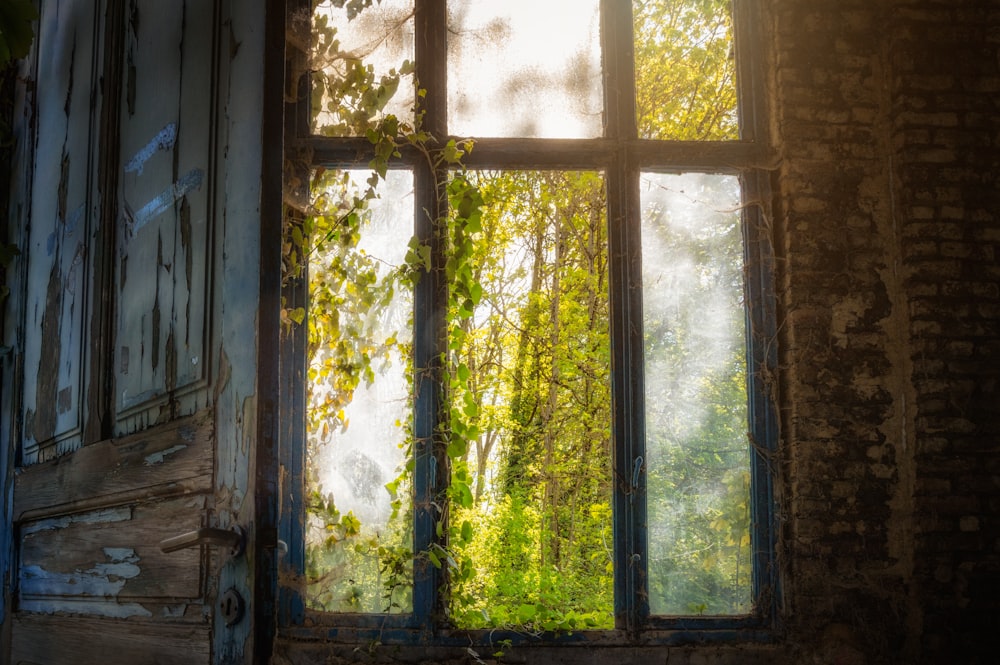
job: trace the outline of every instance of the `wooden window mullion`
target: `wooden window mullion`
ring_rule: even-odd
[[[647,612],[644,592],[646,569],[644,431],[642,329],[638,170],[633,164],[629,145],[636,137],[634,74],[632,59],[632,20],[630,3],[617,0],[606,0],[602,5],[602,39],[604,68],[605,136],[613,143],[613,151],[607,166],[606,178],[609,234],[610,298],[612,354],[612,440],[613,444],[614,586],[616,627],[636,635]]]
[[[436,535],[436,522],[444,517],[436,506],[443,506],[450,472],[442,425],[447,422],[446,373],[448,291],[444,273],[446,244],[446,233],[439,223],[446,215],[446,199],[442,188],[448,174],[418,158],[414,165],[415,237],[430,248],[431,270],[420,278],[414,289],[414,437],[415,441],[414,508],[414,552],[425,551],[440,540]],[[447,135],[446,4],[444,0],[415,0],[415,57],[416,85],[427,94],[417,96],[420,127],[435,137],[428,147],[433,151],[438,141]],[[415,557],[413,611],[418,625],[427,630],[433,629],[432,617],[445,615],[445,599],[439,592],[442,582],[440,570],[430,565],[426,558]]]

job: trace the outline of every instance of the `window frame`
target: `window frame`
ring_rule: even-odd
[[[332,614],[307,609],[295,585],[278,582],[278,633],[293,638],[322,638],[342,643],[425,644],[460,647],[509,643],[638,645],[771,639],[777,626],[780,592],[777,568],[773,454],[777,445],[774,261],[768,221],[770,144],[759,33],[759,0],[732,0],[740,139],[721,141],[678,141],[639,139],[637,134],[632,56],[632,5],[626,0],[601,0],[601,43],[604,67],[605,133],[600,139],[475,138],[475,150],[463,156],[463,166],[471,170],[600,170],[605,174],[609,254],[627,258],[608,262],[612,352],[612,440],[615,469],[631,469],[644,452],[643,336],[642,316],[641,265],[639,179],[640,172],[726,174],[739,176],[744,206],[742,214],[746,296],[748,426],[751,443],[751,526],[753,614],[718,616],[651,616],[644,592],[646,537],[645,472],[633,496],[617,490],[613,496],[615,628],[540,637],[504,630],[459,630],[435,625],[446,609],[440,571],[431,566],[415,566],[412,614]],[[280,432],[283,474],[279,537],[289,547],[281,562],[293,579],[305,572],[304,523],[305,412],[305,325],[284,334],[280,349],[281,381],[280,410],[285,415]],[[437,312],[428,326],[414,326],[414,366],[431,368],[415,379],[414,432],[416,438],[414,484],[416,499],[444,491],[433,486],[432,465],[447,466],[440,446],[434,446],[435,414],[445,413],[437,387],[444,376],[446,286],[434,266],[414,290],[414,311]],[[444,142],[466,138],[447,135],[446,0],[415,0],[416,76],[425,92],[423,128]],[[285,154],[306,155],[310,165],[331,168],[365,168],[374,154],[365,137],[332,138],[310,134],[308,80],[289,80],[300,101],[286,106]],[[433,173],[417,150],[403,148],[391,168],[410,169],[414,175],[415,209],[431,213],[415,216],[417,238],[430,246],[436,261],[442,253],[430,220],[442,217]],[[432,544],[435,515],[415,509],[415,553]],[[285,306],[305,305],[308,296],[302,280],[284,286]],[[311,8],[308,0],[287,0],[288,15]]]

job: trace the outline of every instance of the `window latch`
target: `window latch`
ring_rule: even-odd
[[[234,558],[240,556],[245,550],[245,534],[242,528],[235,526],[230,529],[225,529],[209,527],[204,527],[173,537],[162,540],[159,545],[162,552],[169,553],[188,548],[209,545],[229,548],[230,554]]]
[[[643,462],[644,461],[642,456],[638,456],[634,461],[633,465],[632,482],[632,491],[630,495],[630,501],[634,502],[634,498],[639,486],[639,479]]]

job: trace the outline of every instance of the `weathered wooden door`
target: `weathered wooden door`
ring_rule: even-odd
[[[45,664],[246,662],[252,657],[255,591],[252,561],[257,538],[252,467],[258,438],[262,121],[265,6],[264,0],[41,0],[33,51],[23,68],[16,102],[8,236],[22,252],[6,276],[12,294],[5,304],[0,479],[3,505],[0,556],[4,586],[0,662]],[[233,554],[223,536],[236,528],[248,539],[248,552]],[[160,543],[186,534],[189,546],[165,553]]]

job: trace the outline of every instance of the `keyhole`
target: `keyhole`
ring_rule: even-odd
[[[241,596],[235,588],[229,588],[222,596],[219,602],[219,607],[221,614],[225,621],[227,626],[231,626],[235,624],[242,618],[244,611],[244,602]]]

